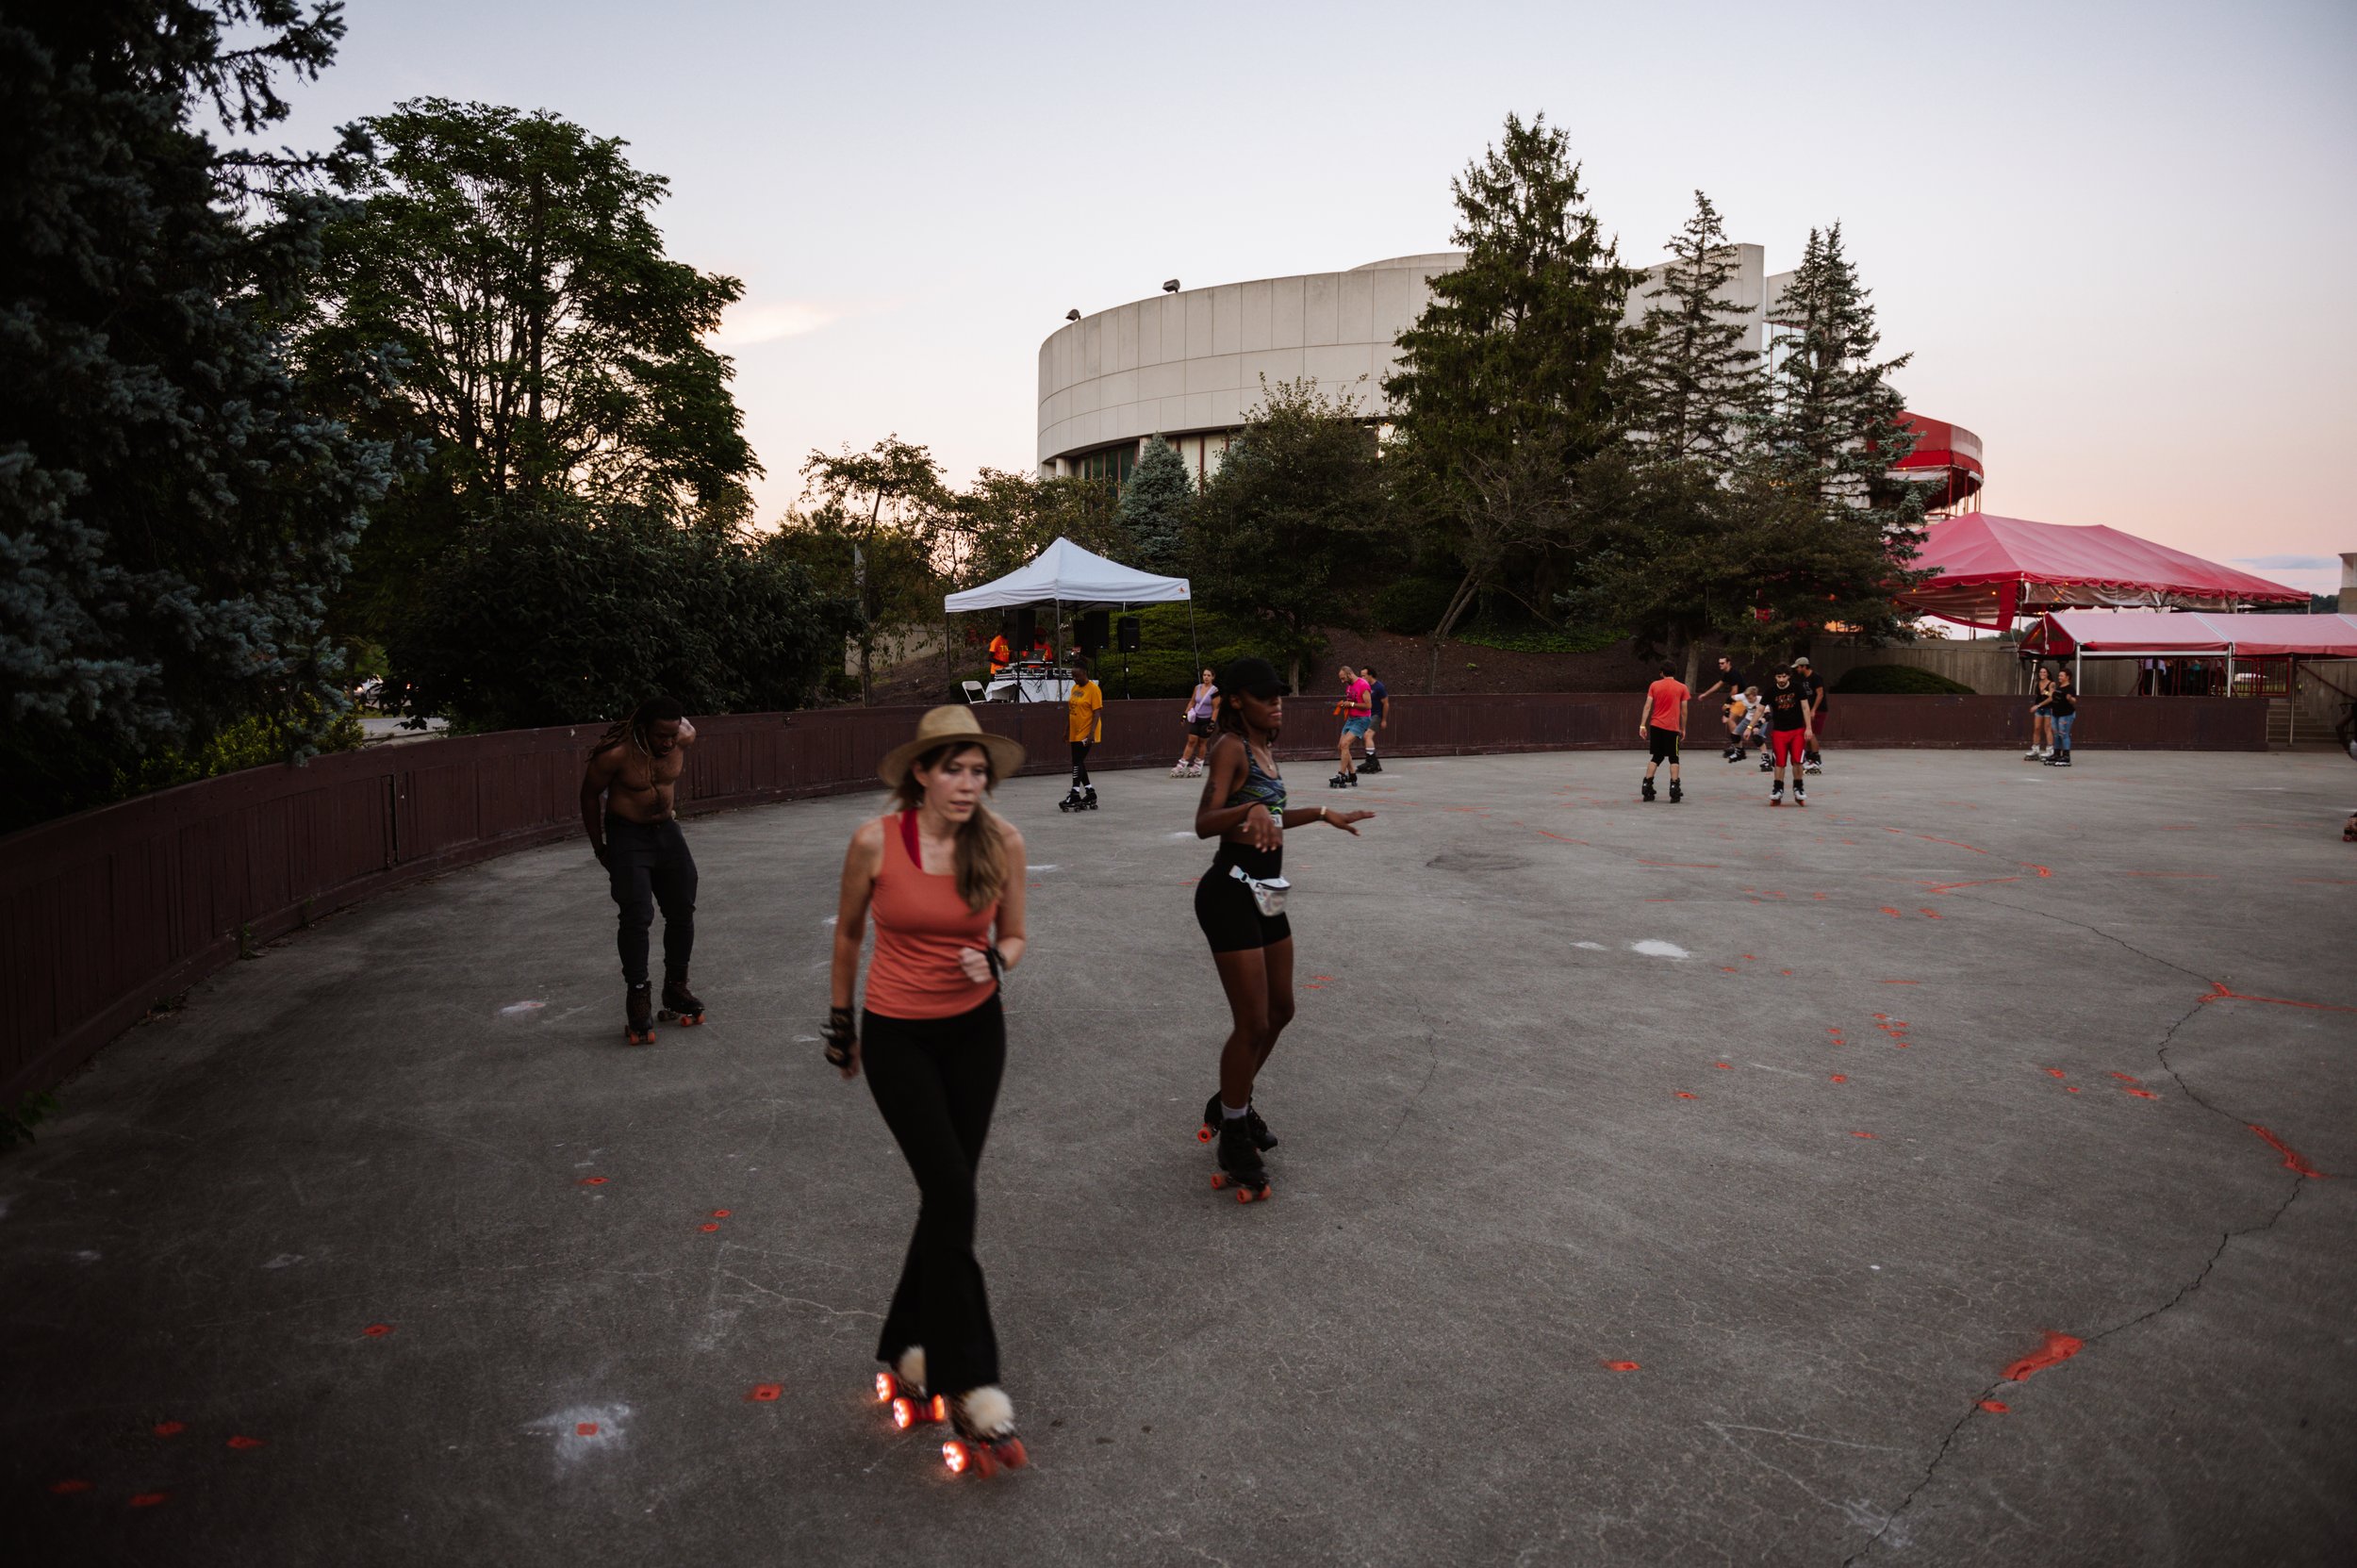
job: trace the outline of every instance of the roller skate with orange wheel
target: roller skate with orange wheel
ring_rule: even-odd
[[[695,1027],[704,1022],[704,1005],[688,988],[686,972],[683,970],[674,975],[667,975],[656,1017],[662,1022],[675,1022],[682,1027]]]
[[[1220,1097],[1216,1092],[1207,1101],[1201,1125],[1196,1135],[1200,1143],[1211,1144],[1217,1139],[1224,1117]],[[1255,1107],[1248,1106],[1242,1120],[1247,1124],[1256,1147],[1264,1153],[1277,1146],[1278,1140],[1271,1133]]]
[[[1266,1169],[1249,1126],[1249,1117],[1224,1119],[1217,1134],[1219,1169],[1211,1176],[1211,1184],[1214,1191],[1234,1190],[1239,1204],[1269,1199],[1273,1196]]]
[[[626,1036],[629,1044],[635,1046],[648,1046],[654,1043],[651,985],[642,983],[626,987]]]
[[[964,1393],[950,1406],[950,1417],[956,1435],[942,1444],[943,1461],[953,1476],[973,1474],[986,1479],[1000,1469],[1019,1469],[1028,1463],[1028,1455],[1015,1430],[1012,1401],[1000,1388],[988,1385]]]
[[[885,1369],[875,1375],[876,1404],[886,1409],[896,1428],[905,1431],[921,1422],[940,1423],[948,1420],[948,1406],[945,1396],[928,1395],[925,1385],[925,1354],[922,1346],[909,1346]]]

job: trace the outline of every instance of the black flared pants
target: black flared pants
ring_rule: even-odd
[[[997,1352],[982,1272],[974,1253],[977,1214],[976,1178],[1006,1058],[1004,1018],[996,994],[963,1015],[910,1021],[863,1013],[863,1063],[871,1094],[916,1179],[921,1197],[919,1215],[878,1343],[878,1359],[890,1362],[913,1344],[926,1347],[929,1389],[953,1396],[999,1380]]]

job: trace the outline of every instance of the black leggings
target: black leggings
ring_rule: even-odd
[[[1072,766],[1072,783],[1077,787],[1091,786],[1091,780],[1087,769],[1085,757],[1093,743],[1085,741],[1075,741],[1070,743]]]
[[[922,1197],[919,1216],[878,1344],[878,1359],[890,1363],[913,1344],[925,1346],[930,1391],[953,1395],[999,1381],[997,1349],[981,1270],[973,1251],[977,1214],[976,1178],[1004,1065],[1005,1035],[1001,1004],[995,995],[967,1013],[945,1018],[908,1021],[863,1013],[863,1061],[871,1094],[915,1177]]]
[[[665,917],[664,950],[667,979],[684,978],[692,954],[698,871],[677,820],[642,825],[609,814],[605,821],[611,897],[618,906],[618,949],[626,983],[634,987],[649,983],[650,932],[658,903]]]

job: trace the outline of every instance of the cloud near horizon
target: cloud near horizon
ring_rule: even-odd
[[[720,326],[710,338],[715,346],[724,349],[744,348],[816,332],[842,319],[845,312],[837,307],[811,300],[783,300],[780,301],[742,301],[726,310]]]

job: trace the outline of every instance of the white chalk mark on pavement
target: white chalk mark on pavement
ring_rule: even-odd
[[[1631,949],[1640,954],[1675,960],[1682,960],[1689,956],[1687,950],[1673,943],[1656,939],[1646,939],[1631,943]]]

